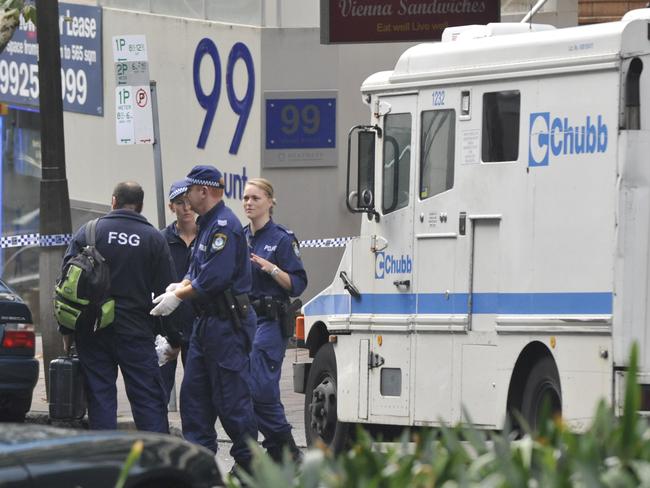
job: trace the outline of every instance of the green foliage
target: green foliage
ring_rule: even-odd
[[[440,487],[444,488],[485,487],[503,488],[518,487],[650,487],[650,430],[645,419],[638,414],[640,403],[640,389],[636,381],[638,350],[636,344],[632,349],[627,377],[623,415],[618,419],[603,400],[599,403],[591,426],[585,433],[571,432],[560,418],[547,418],[536,434],[528,430],[517,440],[508,432],[497,434],[463,426],[404,434],[399,443],[379,447],[362,428],[357,431],[357,442],[351,450],[337,457],[325,448],[309,450],[299,471],[288,459],[283,465],[276,465],[254,444],[253,475],[244,477],[250,487],[344,488],[361,487],[365,488]],[[238,486],[238,482],[230,478],[228,487]]]
[[[36,10],[33,4],[28,4],[26,5],[24,0],[0,0],[0,10],[6,14],[15,15],[22,14],[26,22],[27,21],[32,21],[34,24],[36,21]]]

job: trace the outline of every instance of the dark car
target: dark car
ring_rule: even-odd
[[[213,453],[205,448],[185,441],[175,436],[137,431],[89,431],[58,428],[33,424],[5,424],[0,429],[0,486],[16,488],[49,487],[113,488],[135,442],[139,440],[143,442],[143,448],[140,458],[130,469],[125,487],[133,488],[197,488],[223,485]]]
[[[21,298],[3,282],[0,280],[0,421],[23,422],[31,406],[33,390],[37,382],[39,373],[39,362],[34,358],[35,344],[35,337],[32,322],[32,316],[29,308]]]

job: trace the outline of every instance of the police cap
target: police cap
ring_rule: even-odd
[[[224,188],[222,181],[221,183],[222,176],[221,172],[215,167],[208,165],[196,165],[186,177],[185,183],[188,187],[192,185],[203,185],[218,188]]]
[[[178,197],[186,193],[188,188],[187,185],[186,180],[183,180],[172,183],[169,192],[169,201],[172,201]]]

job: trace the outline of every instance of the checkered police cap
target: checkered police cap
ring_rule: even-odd
[[[186,177],[185,183],[188,187],[192,185],[203,185],[218,188],[224,188],[222,181],[221,183],[222,176],[221,172],[213,166],[205,165],[196,165]]]
[[[188,187],[185,180],[181,180],[173,183],[170,188],[169,193],[169,201],[173,201],[173,200],[187,192]]]

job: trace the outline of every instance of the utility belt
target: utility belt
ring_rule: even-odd
[[[251,301],[251,304],[255,310],[258,317],[273,320],[278,320],[284,312],[289,301],[269,296],[264,296],[262,297]]]
[[[247,318],[250,310],[250,302],[247,294],[234,295],[230,288],[218,294],[214,301],[198,303],[195,301],[193,304],[195,311],[198,316],[215,316],[222,320],[231,320],[237,330],[242,329],[241,320]]]
[[[297,312],[303,304],[298,298],[292,302],[268,296],[265,296],[250,302],[259,317],[278,322],[284,339],[294,336],[295,317]]]

